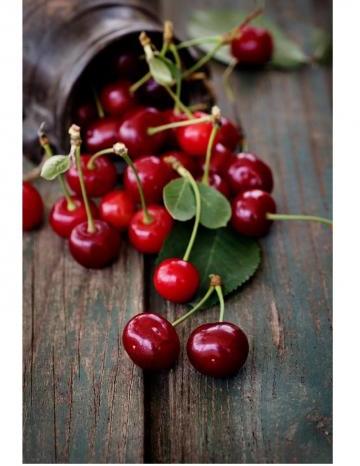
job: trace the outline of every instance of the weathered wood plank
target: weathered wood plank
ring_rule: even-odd
[[[113,267],[100,271],[88,271],[77,265],[69,255],[66,242],[56,237],[47,224],[39,232],[24,235],[24,462],[94,463],[99,462],[125,463],[141,462],[143,458],[143,382],[141,372],[131,364],[125,355],[120,340],[121,330],[130,316],[143,308],[143,264],[141,256],[124,242],[119,259]],[[41,189],[48,207],[56,196],[55,190],[42,183]]]
[[[179,365],[169,374],[147,376],[145,380],[148,415],[147,422],[149,433],[146,439],[145,456],[146,461],[165,463],[214,463],[331,462],[332,371],[331,282],[331,231],[319,225],[277,222],[269,236],[262,241],[264,260],[261,269],[241,293],[228,300],[226,313],[227,319],[241,325],[250,337],[251,351],[247,364],[238,376],[227,380],[215,380],[200,375],[191,368],[183,350]],[[272,165],[275,175],[275,196],[279,212],[305,212],[331,216],[331,105],[329,70],[315,66],[293,73],[272,72],[242,73],[234,76],[238,110],[248,138],[249,148],[260,155]],[[319,5],[313,7],[312,2],[297,2],[293,5],[279,0],[274,5],[268,4],[269,11],[288,29],[296,20],[310,22],[315,18],[307,16],[316,9],[318,17]],[[219,311],[215,308],[197,316],[179,328],[183,349],[190,331],[200,323],[214,321]],[[171,319],[185,310],[181,307],[166,305],[152,292],[150,299],[150,308],[164,313]],[[165,14],[184,25],[187,8],[166,3]],[[228,115],[232,110],[222,93],[221,66],[215,65],[213,69],[222,108]],[[204,2],[194,0],[191,4],[200,8]],[[329,3],[321,2],[322,10],[330,9]],[[229,0],[221,6],[235,4]]]

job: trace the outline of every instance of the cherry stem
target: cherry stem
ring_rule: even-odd
[[[67,210],[69,211],[73,211],[77,208],[72,198],[63,176],[61,173],[58,177],[61,188],[67,203]],[[42,146],[44,150],[46,159],[48,159],[53,156],[53,152],[49,142],[48,141],[47,137],[45,134],[41,134],[40,138],[40,143]]]
[[[99,118],[103,118],[105,117],[105,113],[98,96],[97,92],[96,92],[95,88],[92,88],[93,95],[94,97],[94,101],[96,106],[97,112]]]
[[[175,60],[175,63],[180,73],[182,66],[180,57],[176,47],[172,42],[169,47]],[[175,102],[174,111],[178,111],[180,107],[178,102],[181,102],[181,92],[182,80],[178,78],[176,85],[176,95],[177,99]],[[186,107],[187,111],[191,114],[190,110]]]
[[[290,220],[311,221],[318,222],[324,224],[331,226],[332,226],[332,221],[329,219],[323,217],[307,215],[297,214],[281,214],[267,213],[266,215],[267,219],[272,220]]]
[[[222,38],[222,36],[218,35],[214,35],[212,36],[205,36],[200,38],[196,38],[181,42],[181,43],[177,45],[177,50],[181,50],[181,49],[190,47],[203,44],[209,42],[219,42]]]
[[[186,105],[183,104],[180,99],[171,89],[168,85],[163,85],[163,86],[172,98],[174,101],[177,107],[181,110],[190,118],[194,117],[193,116],[193,115]],[[181,82],[181,78],[180,81],[178,82]]]
[[[81,164],[80,145],[75,147],[75,158],[77,171],[78,173],[81,190],[84,203],[87,217],[87,221],[88,225],[87,229],[88,233],[94,233],[96,230],[95,226],[94,221],[90,207],[83,175]]]
[[[123,158],[127,164],[132,170],[135,177],[139,194],[141,205],[143,212],[143,222],[146,224],[151,224],[154,220],[152,215],[149,212],[147,207],[144,193],[141,181],[136,168],[132,160],[128,154],[128,151],[126,147],[123,143],[116,143],[113,147],[113,152]]]
[[[192,125],[196,124],[200,124],[206,122],[210,122],[212,121],[212,117],[211,115],[207,115],[199,118],[195,118],[183,121],[175,122],[163,125],[156,127],[149,127],[147,131],[148,135],[153,135],[163,131],[175,128],[183,127]]]
[[[220,307],[219,322],[223,322],[224,318],[225,306],[223,294],[221,285],[217,285],[216,287],[215,285],[215,290],[218,296]]]
[[[202,67],[210,60],[212,59],[219,49],[225,45],[221,39],[220,39],[213,49],[212,49],[197,62],[190,68],[187,70],[182,74],[182,78],[185,79]]]
[[[214,290],[214,286],[210,285],[210,286],[205,294],[201,300],[189,311],[182,316],[175,320],[172,324],[174,327],[181,323],[187,319],[193,314],[206,302],[213,292]]]
[[[234,102],[235,100],[235,95],[232,86],[231,87],[230,77],[234,70],[237,64],[237,62],[234,58],[229,65],[228,65],[223,74],[223,79],[224,89],[227,97],[230,102]]]
[[[93,154],[88,161],[87,166],[87,168],[91,170],[94,169],[95,169],[95,161],[98,157],[109,154],[114,154],[114,150],[109,148],[108,148],[97,152],[98,153]]]
[[[178,172],[180,176],[189,181],[194,193],[196,210],[195,213],[195,219],[193,228],[183,259],[184,261],[188,261],[195,241],[200,221],[201,209],[201,201],[200,192],[197,184],[191,173],[187,169],[181,165],[175,157],[171,156],[165,158],[165,162],[169,163],[172,167],[172,168]]]
[[[207,148],[205,163],[204,172],[202,180],[203,183],[207,185],[209,184],[209,180],[210,164],[212,154],[215,138],[219,130],[219,126],[218,123],[214,122],[208,143]]]
[[[144,84],[151,78],[151,73],[149,70],[145,75],[132,85],[131,86],[129,89],[132,94],[134,93]]]

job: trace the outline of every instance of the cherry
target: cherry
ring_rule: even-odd
[[[120,248],[120,235],[116,230],[107,223],[101,220],[94,220],[95,232],[88,232],[88,222],[86,221],[77,225],[72,231],[69,240],[69,248],[73,257],[78,263],[87,268],[100,269],[112,263],[118,256]]]
[[[89,101],[87,103],[85,100],[85,102],[77,104],[75,108],[74,116],[74,120],[77,124],[81,126],[89,124],[89,123],[97,118],[97,112],[96,107],[93,103]]]
[[[98,197],[103,195],[112,190],[117,180],[117,173],[114,164],[105,156],[97,157],[94,161],[94,168],[89,168],[88,163],[91,157],[90,155],[81,155],[81,164],[86,188],[88,195],[92,197]],[[81,189],[77,167],[73,166],[66,173],[66,179],[70,187],[74,193],[81,195]]]
[[[199,157],[205,157],[209,140],[212,130],[213,124],[209,121],[176,128],[176,132],[179,146],[189,155]],[[234,150],[241,139],[241,134],[237,128],[227,119],[225,117],[221,117],[221,126],[215,138],[214,144],[219,142],[232,151]],[[195,112],[194,117],[199,118],[206,116],[206,113],[200,112]]]
[[[148,370],[159,370],[168,369],[172,367],[178,358],[180,351],[180,345],[179,338],[175,329],[171,323],[159,314],[153,313],[141,313],[132,318],[125,326],[122,337],[123,344],[126,351],[134,363],[143,369]]]
[[[40,226],[43,220],[44,206],[42,198],[37,189],[28,182],[23,182],[23,231],[29,231],[35,229]]]
[[[147,202],[154,203],[162,201],[162,192],[164,187],[170,180],[172,176],[172,170],[163,160],[155,156],[146,156],[140,158],[134,162],[134,164],[141,182],[145,198]],[[139,202],[140,198],[136,177],[131,167],[128,166],[125,170],[124,175],[124,187],[131,195],[136,202]]]
[[[266,63],[271,59],[273,51],[273,40],[270,32],[262,28],[252,26],[248,26],[243,28],[239,31],[239,35],[232,40],[230,46],[232,55],[235,57],[240,64],[251,65],[262,65]]]
[[[200,171],[195,159],[180,151],[168,151],[164,153],[159,157],[163,160],[167,157],[172,156],[183,166],[193,175],[197,175]],[[178,177],[179,175],[173,170],[171,170],[171,178],[173,179]]]
[[[224,180],[222,176],[217,173],[210,173],[209,178],[209,185],[217,190],[221,193],[226,197],[229,198],[230,196],[230,192],[229,188],[227,184]]]
[[[211,157],[210,162],[210,172],[214,172],[223,175],[226,171],[231,162],[235,159],[232,152],[226,147],[222,143],[217,143],[213,148]],[[205,165],[205,161],[201,159],[201,169],[203,170]]]
[[[226,180],[227,180],[231,190],[235,194],[254,189],[259,189],[264,191],[271,192],[273,188],[273,176],[270,167],[253,154],[249,153],[238,153],[233,162],[229,165],[226,171]]]
[[[231,151],[234,151],[238,145],[242,143],[243,135],[239,128],[227,118],[222,116],[221,119],[221,126],[216,139],[217,142],[220,143]]]
[[[186,120],[186,116],[182,113],[175,112],[174,109],[163,110],[163,114],[166,121],[166,123],[173,123],[181,121]],[[171,147],[177,148],[178,147],[178,143],[176,129],[174,128],[166,131],[166,146]]]
[[[117,142],[118,138],[117,133],[119,125],[119,121],[113,117],[104,117],[106,118],[101,118],[94,121],[89,125],[85,133],[84,141],[89,152],[91,153],[95,153],[106,148],[110,147]]]
[[[156,290],[163,298],[176,303],[184,303],[190,301],[198,289],[200,281],[200,276],[198,271],[193,264],[185,260],[178,258],[169,258],[161,262],[156,269],[153,278],[153,282]]]
[[[148,106],[154,107],[160,109],[167,109],[173,106],[173,100],[164,87],[159,84],[152,78],[150,78],[135,92],[141,102]]]
[[[122,122],[118,130],[116,139],[125,144],[132,158],[136,158],[151,153],[157,153],[163,145],[166,139],[166,135],[163,131],[154,135],[149,135],[147,131],[149,127],[154,127],[159,126],[165,123],[165,118],[163,114],[154,108],[143,108],[133,113]]]
[[[130,222],[128,231],[130,243],[141,253],[152,254],[158,253],[161,249],[165,240],[170,233],[173,226],[173,220],[165,208],[155,205],[151,205],[146,209],[152,220],[150,223],[145,221],[143,209],[135,213]]]
[[[226,377],[235,374],[244,364],[247,358],[249,350],[249,346],[246,334],[237,326],[231,323],[225,322],[217,322],[202,325],[195,329],[191,334],[187,343],[187,354],[192,365],[200,372],[206,375],[217,377]]]
[[[232,213],[231,224],[236,231],[244,235],[258,237],[265,235],[269,231],[272,221],[267,218],[267,213],[276,213],[276,204],[272,197],[269,193],[259,190],[251,190],[243,193],[239,193],[234,199],[232,203]]]
[[[145,61],[140,61],[138,54],[128,51],[130,52],[123,52],[115,56],[112,60],[114,69],[117,75],[124,79],[128,79],[131,81],[138,79],[143,74],[146,72]]]
[[[126,191],[118,189],[120,190],[115,190],[108,193],[101,199],[99,207],[100,213],[100,217],[115,228],[121,231],[127,229],[135,212],[135,205],[131,196]]]
[[[82,199],[72,195],[71,199],[75,208],[69,211],[67,199],[64,196],[58,199],[53,206],[49,215],[49,221],[52,228],[58,235],[65,238],[69,237],[75,226],[87,220],[85,205]],[[89,203],[93,217],[98,218],[99,214],[97,206],[94,202],[90,201]]]
[[[108,84],[101,90],[100,97],[100,101],[103,108],[105,112],[113,116],[120,116],[130,109],[131,107],[135,106],[136,102],[135,96],[130,92],[131,83],[127,81],[117,81],[117,82]]]

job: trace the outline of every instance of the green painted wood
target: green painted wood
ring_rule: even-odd
[[[24,444],[23,455],[25,463],[105,463],[130,463],[141,462],[143,457],[143,374],[130,363],[121,345],[120,333],[126,321],[143,307],[143,259],[124,242],[118,262],[112,267],[102,271],[87,271],[73,261],[68,251],[66,242],[55,236],[47,224],[40,231],[24,235],[24,392]],[[43,181],[40,189],[49,207],[57,195],[57,187],[51,188]]]
[[[331,231],[321,225],[277,222],[268,237],[261,241],[263,249],[263,266],[247,286],[227,301],[226,319],[241,325],[249,335],[251,348],[248,362],[239,375],[228,380],[215,380],[198,374],[191,368],[183,350],[179,365],[169,373],[145,377],[147,412],[146,460],[157,463],[327,463],[332,461],[332,343],[331,290],[332,244]],[[331,167],[332,159],[331,130],[331,83],[330,70],[316,65],[293,73],[276,72],[236,73],[233,78],[237,98],[234,109],[226,100],[222,90],[221,65],[214,65],[213,69],[220,105],[225,114],[240,113],[250,148],[269,162],[275,173],[275,196],[279,212],[301,212],[331,216]],[[300,40],[302,28],[292,24],[310,22],[329,27],[330,3],[305,1],[289,2],[278,0],[267,4],[269,13]],[[179,329],[183,349],[190,331],[200,323],[215,321],[219,310],[215,308],[198,315]],[[184,311],[184,307],[166,305],[152,292],[150,298],[151,308],[164,313],[172,320]],[[165,15],[186,26],[186,8],[165,3]],[[205,2],[194,0],[191,5],[199,9]],[[224,1],[221,6],[232,5],[238,2]],[[217,3],[209,1],[207,7]]]

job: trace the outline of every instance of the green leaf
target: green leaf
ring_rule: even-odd
[[[200,37],[212,35],[222,34],[229,31],[241,23],[248,13],[237,10],[196,10],[190,19],[188,29],[190,37]],[[308,62],[309,59],[299,45],[295,42],[291,40],[269,19],[262,16],[253,20],[251,24],[268,29],[272,34],[274,41],[274,51],[271,64],[274,67],[282,69],[291,69],[296,68]],[[228,47],[224,46],[215,55],[216,59],[225,64],[229,64],[233,60]],[[205,43],[199,46],[206,52],[213,48],[214,44]]]
[[[169,64],[159,56],[154,56],[147,60],[151,74],[155,81],[161,85],[171,85],[173,82],[173,76]]]
[[[211,229],[215,229],[226,226],[231,217],[231,207],[229,202],[224,195],[215,189],[201,182],[197,182],[199,188],[201,199],[201,210],[200,223],[206,227]]]
[[[209,285],[209,280],[208,276],[212,273],[219,274],[222,278],[224,296],[234,291],[248,280],[255,272],[260,264],[261,258],[260,249],[257,240],[239,235],[229,228],[223,228],[212,230],[200,227],[198,233],[190,258],[191,262],[196,266],[200,273],[201,277],[200,288],[194,300],[195,303],[206,291]],[[185,223],[177,223],[165,243],[157,259],[157,264],[168,257],[182,257],[186,248],[191,232],[192,226],[192,222]],[[217,299],[214,294],[203,307],[208,307],[217,303]]]
[[[54,179],[61,174],[67,172],[70,167],[70,160],[68,156],[62,155],[54,155],[45,161],[42,167],[41,176],[45,179],[50,181]]]
[[[172,217],[177,220],[182,221],[190,220],[195,214],[195,198],[189,181],[183,178],[178,178],[173,180],[166,185],[163,191],[163,198],[166,209],[167,209]]]

